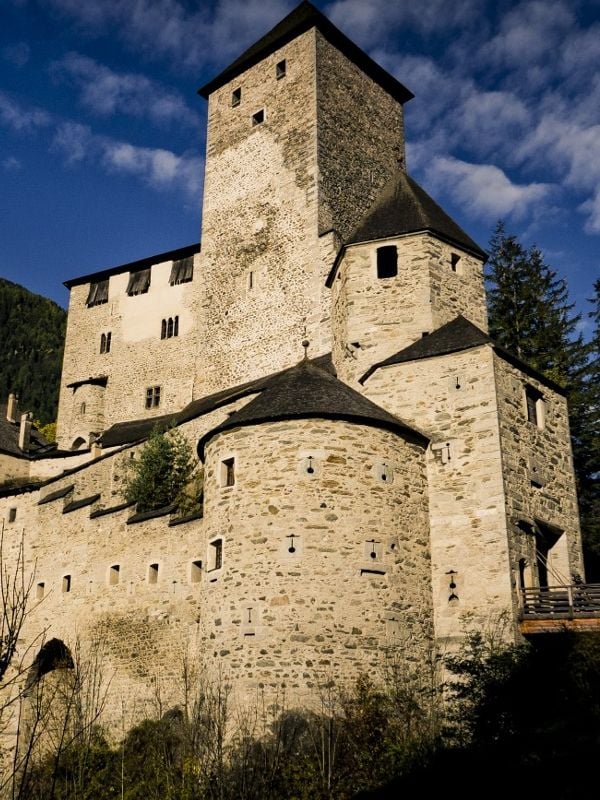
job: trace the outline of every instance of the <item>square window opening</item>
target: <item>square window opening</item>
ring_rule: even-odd
[[[252,115],[252,125],[255,126],[263,123],[265,118],[265,114],[264,109],[261,109]]]
[[[109,570],[108,583],[112,586],[119,584],[120,574],[120,565],[116,564],[110,567]]]
[[[397,246],[384,246],[377,248],[377,275],[378,279],[382,279],[391,278],[397,276],[398,271],[397,262]]]
[[[286,76],[286,60],[284,59],[276,64],[276,79],[280,79]]]
[[[232,91],[231,100],[231,106],[236,107],[240,105],[241,101],[241,96],[242,92],[241,87],[239,87]]]

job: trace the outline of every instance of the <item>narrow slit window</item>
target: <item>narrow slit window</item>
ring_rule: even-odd
[[[106,348],[105,352],[109,354],[111,347],[111,341],[112,335],[109,331],[106,335]]]
[[[173,336],[177,337],[179,332],[179,317],[175,315],[174,319],[174,323]]]
[[[45,592],[45,583],[43,582],[39,582],[36,586],[36,599],[39,600],[43,599]]]
[[[233,458],[224,459],[221,464],[221,487],[232,487],[235,483],[235,459]]]
[[[163,319],[161,323],[161,340],[166,338],[167,336],[167,320]]]
[[[276,78],[278,80],[286,76],[286,60],[284,59],[277,63],[275,68]]]
[[[110,566],[108,580],[109,585],[113,586],[119,584],[120,574],[120,565],[117,564]]]
[[[202,560],[195,560],[191,562],[190,569],[190,583],[198,583],[201,581],[202,573]]]
[[[531,386],[525,386],[525,395],[527,420],[541,429],[545,426],[545,405],[542,394],[538,390]]]
[[[208,560],[208,572],[221,569],[223,562],[223,539],[216,539],[209,543]]]
[[[169,318],[168,320],[167,327],[167,338],[172,338],[173,336],[173,328],[174,330],[173,322],[173,318]]]
[[[11,507],[10,509],[9,507],[8,518],[8,522],[10,523],[15,522],[17,515],[17,508],[13,507]]]
[[[62,593],[68,593],[71,591],[72,583],[72,578],[70,574],[63,576],[62,581]]]
[[[239,87],[232,91],[231,100],[231,106],[236,107],[240,105],[242,92],[241,87]]]
[[[153,585],[158,583],[159,569],[159,563],[154,563],[149,565],[148,570],[148,584]]]
[[[385,246],[377,248],[377,278],[382,279],[391,278],[397,276],[398,269],[397,266],[397,250],[396,246]]]
[[[83,415],[86,413],[86,403],[84,402],[83,401],[80,405],[80,414]]]
[[[249,271],[248,276],[247,285],[248,291],[252,291],[254,287],[254,275],[252,271]]]
[[[264,109],[261,109],[252,115],[252,125],[255,126],[263,123],[265,118],[265,114]]]

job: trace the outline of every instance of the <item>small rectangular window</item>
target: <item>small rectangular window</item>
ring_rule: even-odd
[[[64,575],[62,579],[62,592],[65,593],[69,593],[71,590],[71,586],[72,582],[71,579],[71,575]]]
[[[450,259],[451,268],[453,272],[457,272],[458,270],[458,265],[461,259],[461,257],[457,254],[456,253],[452,253]]]
[[[153,387],[149,387],[146,389],[145,404],[145,409],[149,409],[160,406],[161,396],[161,386],[155,386]]]
[[[397,250],[396,246],[385,246],[377,248],[377,277],[380,279],[395,277],[397,274]]]
[[[202,560],[195,560],[191,562],[190,569],[190,583],[198,583],[201,581],[202,573]]]
[[[11,507],[10,509],[9,507],[8,518],[8,522],[10,523],[15,522],[17,515],[17,508],[13,507]]]
[[[239,87],[232,91],[231,102],[231,107],[236,107],[240,105],[242,91],[240,87]]]
[[[142,294],[147,293],[149,289],[151,280],[151,271],[150,268],[136,271],[130,273],[127,289],[127,294],[130,296],[136,296]]]
[[[90,283],[90,286],[86,303],[88,307],[90,307],[106,303],[108,302],[108,297],[109,279]]]
[[[284,59],[276,64],[276,79],[280,79],[286,76],[286,60]]]
[[[169,282],[171,286],[193,281],[194,258],[191,256],[173,262]]]
[[[109,585],[113,586],[119,584],[120,574],[120,565],[117,564],[110,566],[109,570],[108,581]]]
[[[221,487],[230,487],[235,485],[235,459],[232,457],[222,461],[221,466]]]
[[[218,570],[222,568],[223,543],[222,539],[216,539],[209,543],[208,554],[208,566],[207,571],[211,571]]]
[[[43,599],[45,591],[45,583],[43,582],[39,582],[36,586],[36,599],[39,600]]]
[[[252,125],[255,126],[260,124],[264,122],[265,116],[264,109],[262,109],[253,114],[252,117]]]
[[[148,583],[153,585],[158,583],[159,567],[159,563],[154,563],[149,565],[148,569],[148,573],[147,580],[148,578]]]

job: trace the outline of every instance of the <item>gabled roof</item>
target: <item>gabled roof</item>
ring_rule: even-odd
[[[400,169],[388,182],[358,227],[345,244],[351,244],[394,237],[406,234],[427,231],[434,232],[442,238],[455,243],[463,249],[484,260],[488,256],[467,233],[407,174]]]
[[[374,61],[336,27],[310,2],[302,2],[294,10],[247,50],[228,67],[197,92],[206,99],[213,92],[306,31],[316,27],[325,38],[359,67],[393,97],[403,104],[414,96],[408,89]]]
[[[464,317],[460,315],[427,336],[420,339],[386,359],[371,366],[358,381],[363,384],[377,369],[402,363],[445,355],[470,349],[486,344],[490,345],[495,353],[522,371],[561,394],[566,395],[565,389],[538,371],[530,365],[498,345],[492,340],[490,336]]]
[[[223,431],[244,426],[283,420],[296,420],[313,418],[346,420],[399,432],[416,442],[426,445],[428,441],[426,437],[380,407],[323,369],[308,360],[303,360],[295,366],[278,374],[267,382],[258,396],[231,416],[220,425],[205,434],[198,443],[199,458],[204,459],[204,449],[207,441]]]

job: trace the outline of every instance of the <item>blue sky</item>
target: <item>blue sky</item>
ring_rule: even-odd
[[[0,275],[65,304],[64,279],[192,243],[199,239],[206,105],[195,91],[296,5],[284,0],[220,0],[212,3],[187,0],[0,0]],[[542,248],[548,261],[567,280],[578,309],[585,312],[594,281],[600,273],[600,0],[530,0],[487,3],[482,0],[340,0],[314,3],[346,33],[417,95],[406,107],[409,171],[484,248],[497,218],[504,217],[509,231]]]

